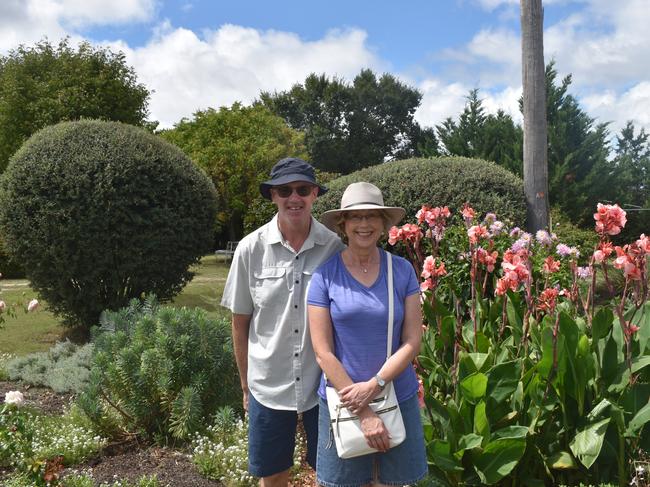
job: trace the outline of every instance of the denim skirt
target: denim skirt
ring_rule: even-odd
[[[319,427],[316,474],[318,483],[326,487],[356,487],[372,483],[374,479],[383,484],[399,486],[416,483],[427,475],[427,464],[424,437],[417,394],[399,404],[406,431],[406,438],[404,442],[384,453],[376,453],[348,459],[342,459],[338,457],[333,439],[327,402],[321,398],[319,412]]]

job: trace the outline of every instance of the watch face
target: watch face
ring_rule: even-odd
[[[384,382],[386,381],[379,376],[377,374],[375,377],[380,388],[384,388],[386,383]]]

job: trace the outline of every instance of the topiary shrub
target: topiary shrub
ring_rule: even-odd
[[[329,183],[330,191],[318,199],[314,205],[314,214],[318,215],[328,209],[338,208],[343,191],[351,183],[361,181],[370,182],[381,188],[386,205],[405,207],[407,214],[407,220],[411,220],[424,203],[430,206],[448,206],[456,214],[466,201],[480,214],[495,212],[501,220],[508,220],[522,227],[525,222],[526,209],[522,180],[508,171],[493,163],[481,160],[458,157],[447,157],[433,159],[410,159],[385,163],[378,166],[369,167],[334,180]]]
[[[95,326],[102,310],[120,308],[142,293],[154,292],[163,300],[176,295],[193,276],[188,267],[210,250],[216,205],[215,189],[209,179],[178,148],[139,128],[115,122],[81,121],[63,123],[48,127],[34,134],[12,158],[0,186],[0,228],[11,255],[24,266],[27,278],[54,313],[63,317],[67,325]]]
[[[2,236],[0,234],[0,274],[2,278],[9,279],[17,279],[26,277],[23,267],[10,256],[7,252]]]
[[[210,319],[202,309],[161,307],[150,296],[143,304],[134,299],[127,308],[102,315],[102,325],[94,341],[95,345],[88,389],[79,397],[79,405],[103,433],[115,435],[116,423],[123,432],[143,434],[147,437],[162,441],[171,438],[185,440],[209,423],[209,417],[215,413],[218,407],[228,405],[240,407],[241,395],[230,335],[229,321]]]

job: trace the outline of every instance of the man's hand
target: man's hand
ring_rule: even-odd
[[[370,381],[355,383],[343,388],[339,391],[339,396],[344,407],[354,414],[356,414],[365,408],[380,390],[373,377]]]
[[[248,411],[248,401],[249,393],[248,388],[247,388],[243,390],[243,407],[246,414]]]

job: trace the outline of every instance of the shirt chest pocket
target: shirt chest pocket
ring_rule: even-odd
[[[282,308],[288,299],[289,289],[286,276],[286,269],[282,267],[269,267],[254,272],[255,285],[254,294],[254,300],[257,307],[277,307]]]

